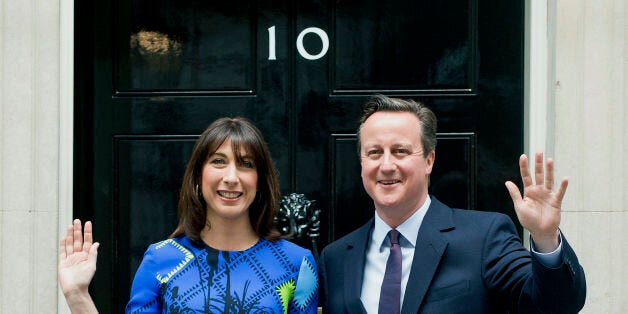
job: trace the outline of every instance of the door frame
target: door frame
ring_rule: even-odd
[[[548,156],[554,153],[553,147],[554,119],[555,93],[554,84],[556,75],[555,67],[557,4],[555,0],[547,0],[541,1],[525,0],[524,87],[524,146],[526,155],[539,150],[545,151]],[[73,188],[74,98],[74,0],[59,0],[60,8],[60,32],[59,109],[59,138],[58,151],[59,155],[58,174],[59,185],[58,196],[58,237],[65,235],[66,228],[73,218]],[[58,313],[69,313],[63,293],[58,285]],[[524,236],[524,245],[529,246],[529,237]]]
[[[74,123],[74,0],[59,0],[59,26],[60,30],[59,47],[59,113],[58,166],[58,205],[58,240],[66,234],[66,229],[73,217],[73,183]],[[61,288],[57,284],[57,313],[70,313]]]

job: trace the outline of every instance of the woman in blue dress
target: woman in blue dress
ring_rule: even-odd
[[[132,285],[130,300],[126,308],[126,313],[316,313],[318,298],[317,268],[311,252],[281,238],[274,225],[280,198],[278,182],[268,148],[259,130],[245,118],[221,118],[210,125],[197,141],[185,171],[178,204],[179,225],[169,238],[149,246],[137,271]],[[61,286],[71,309],[96,310],[86,289],[93,274],[89,275],[91,262],[95,266],[97,243],[92,244],[91,224],[85,224],[85,236],[81,237],[80,220],[75,222],[61,242],[59,274]],[[78,283],[71,278],[82,278]],[[88,269],[80,272],[73,269]]]

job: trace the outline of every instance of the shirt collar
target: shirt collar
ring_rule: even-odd
[[[421,225],[427,211],[431,203],[429,195],[423,205],[414,213],[400,225],[396,228],[401,235],[400,239],[400,243],[403,247],[403,242],[408,243],[413,247],[415,247],[418,234]],[[375,216],[374,227],[372,235],[372,240],[379,244],[380,251],[385,247],[389,246],[387,238],[387,234],[392,228],[385,223],[376,212]]]

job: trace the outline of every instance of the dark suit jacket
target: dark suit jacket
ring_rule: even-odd
[[[561,264],[556,270],[545,267],[523,247],[512,220],[508,216],[497,213],[455,209],[449,207],[433,198],[419,231],[412,264],[401,313],[577,313],[584,304],[586,293],[585,275],[573,250],[563,236]],[[366,250],[374,222],[372,218],[367,224],[327,246],[322,252],[319,263],[320,279],[324,313],[366,313],[360,299]]]

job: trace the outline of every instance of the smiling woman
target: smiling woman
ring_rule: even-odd
[[[179,208],[179,224],[169,239],[150,245],[133,280],[130,299],[126,309],[126,313],[159,312],[299,313],[316,313],[318,302],[318,279],[316,263],[310,251],[280,238],[273,224],[279,205],[278,182],[268,148],[259,130],[245,118],[221,118],[210,125],[197,141],[186,169],[180,193]],[[95,271],[97,245],[92,245],[91,224],[86,223],[85,237],[82,238],[80,221],[75,221],[62,241],[59,268],[59,279],[70,308],[75,312],[88,308],[95,309],[86,288]]]
[[[243,192],[242,200],[245,210],[250,212],[250,220],[248,224],[259,237],[265,237],[270,240],[278,239],[279,234],[274,228],[273,219],[278,210],[280,193],[275,170],[266,144],[259,130],[245,118],[223,118],[214,122],[203,132],[195,145],[184,175],[179,201],[179,210],[180,222],[172,237],[185,234],[194,240],[199,240],[203,231],[210,232],[212,222],[207,219],[207,215],[225,204],[227,198],[215,199],[219,196],[218,191],[232,191]]]
[[[246,156],[235,156],[232,141],[227,139],[209,158],[202,170],[202,177],[200,181],[202,197],[207,206],[207,225],[200,234],[204,242],[215,248],[230,250],[243,250],[255,243],[258,237],[249,220],[249,208],[256,196],[258,175],[253,162],[244,149],[240,149],[240,153]]]

